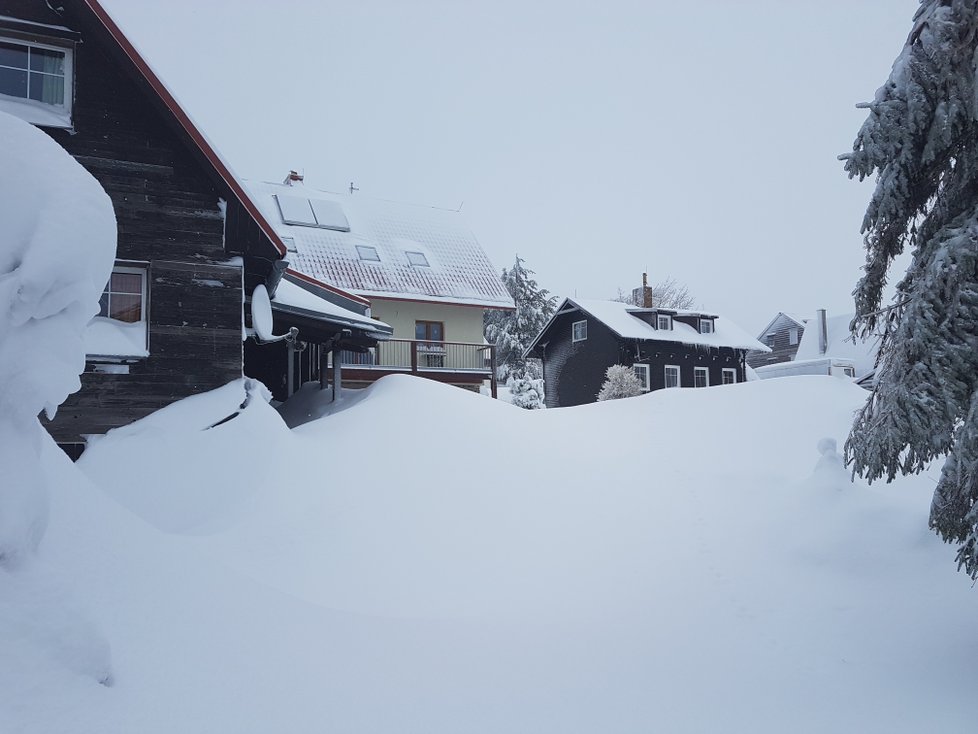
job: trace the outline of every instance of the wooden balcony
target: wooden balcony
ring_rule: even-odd
[[[473,387],[480,385],[486,380],[490,381],[492,397],[497,398],[496,363],[495,346],[475,343],[422,341],[399,339],[391,339],[379,343],[364,353],[341,351],[342,379],[344,383],[370,383],[388,374],[411,374],[451,384]]]

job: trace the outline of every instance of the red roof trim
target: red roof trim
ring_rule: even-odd
[[[351,293],[344,291],[291,268],[286,268],[286,274],[297,279],[331,292],[335,293],[354,302],[370,307],[370,300]]]
[[[284,244],[249,197],[213,148],[152,69],[97,0],[82,0],[94,14],[174,116],[177,121],[215,170],[283,258],[287,251]]]
[[[452,306],[474,308],[478,308],[488,310],[515,311],[515,306],[489,305],[430,300],[407,298],[401,298],[394,296],[383,296],[371,295],[370,300],[398,301],[403,302],[428,304],[446,306]]]

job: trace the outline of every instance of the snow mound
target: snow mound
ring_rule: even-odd
[[[51,418],[65,398],[80,387],[79,376],[85,365],[84,328],[98,311],[99,298],[110,273],[116,250],[116,225],[112,203],[97,181],[46,134],[21,120],[0,111],[0,313],[0,467],[4,467],[0,485],[0,661],[0,689],[16,690],[13,684],[38,669],[108,683],[112,677],[107,643],[55,568],[38,564],[35,558],[49,520],[48,495],[54,483],[52,472],[68,461],[41,426],[37,416],[43,411]]]
[[[159,517],[177,518],[192,534],[162,534],[83,482],[56,492],[45,558],[74,578],[101,619],[111,615],[117,685],[108,690],[34,670],[0,689],[0,708],[17,701],[9,728],[27,731],[155,732],[258,731],[601,731],[904,732],[968,730],[976,676],[969,646],[978,604],[967,578],[954,572],[953,552],[926,529],[930,479],[925,474],[882,487],[856,482],[846,492],[812,481],[814,461],[839,468],[837,448],[866,392],[831,377],[789,378],[696,390],[671,390],[569,409],[525,412],[439,383],[394,375],[363,391],[341,409],[288,431],[264,401],[251,401],[232,421],[205,427],[241,400],[241,383],[158,414],[170,438],[138,483],[130,483],[128,505],[161,528]],[[92,446],[85,472],[103,484],[126,455],[163,436],[149,422]],[[209,492],[224,493],[227,474],[249,498],[201,518],[194,506]]]

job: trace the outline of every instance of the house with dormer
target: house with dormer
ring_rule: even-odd
[[[752,350],[765,351],[769,349],[729,320],[710,312],[638,307],[616,301],[582,300],[566,298],[526,352],[526,356],[541,359],[547,408],[566,407],[595,402],[608,367],[619,364],[632,367],[646,391],[677,387],[707,387],[740,383],[746,381],[746,354]]]
[[[332,193],[307,185],[300,174],[291,171],[282,183],[245,182],[250,194],[287,248],[290,267],[304,275],[370,301],[372,316],[393,327],[393,337],[364,353],[332,355],[342,359],[342,384],[359,388],[387,374],[407,372],[475,390],[485,381],[494,381],[494,347],[483,343],[483,314],[490,309],[513,310],[513,303],[497,271],[459,212],[371,198],[359,193]]]

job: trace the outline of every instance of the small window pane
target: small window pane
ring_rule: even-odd
[[[667,366],[665,369],[665,387],[678,387],[680,384],[680,376],[678,367]]]
[[[141,295],[142,291],[142,276],[134,273],[121,273],[117,272],[112,274],[111,279],[111,290],[113,293],[134,294]]]
[[[310,226],[316,226],[316,221],[308,199],[290,196],[276,195],[277,200],[283,221],[288,224],[296,224]]]
[[[572,326],[572,341],[582,341],[587,339],[587,320],[584,321],[574,322]]]
[[[335,202],[322,200],[312,199],[310,203],[316,218],[318,226],[339,231],[350,232],[350,227],[341,205]]]
[[[114,294],[111,296],[110,311],[109,316],[120,321],[130,323],[134,323],[141,320],[141,295],[118,295]]]
[[[0,66],[4,66],[13,67],[26,70],[28,67],[28,47],[23,45],[15,44],[4,41],[0,41]]]
[[[694,387],[705,387],[709,385],[708,376],[708,372],[707,368],[694,368]]]
[[[443,341],[443,327],[442,323],[438,322],[433,322],[429,324],[430,329],[429,330],[430,335],[429,339],[433,341]]]
[[[28,77],[27,72],[9,69],[0,67],[0,94],[4,94],[16,97],[27,98],[28,88]]]
[[[415,339],[421,341],[426,340],[427,336],[427,326],[425,322],[416,322],[416,328]]]
[[[30,82],[29,97],[34,100],[54,105],[63,105],[64,101],[64,78],[61,77],[31,72],[30,77]]]
[[[380,257],[375,247],[371,246],[357,245],[356,248],[359,258],[362,260],[380,262]]]
[[[429,267],[429,263],[425,255],[419,252],[406,252],[407,258],[410,264],[414,266]]]
[[[700,329],[701,333],[705,334],[709,334],[713,332],[713,321],[710,319],[701,319],[700,324]]]
[[[32,47],[30,53],[30,70],[53,74],[58,74],[63,76],[65,72],[65,54],[58,51],[40,48]]]
[[[671,330],[671,317],[667,316],[658,316],[658,329],[663,330]]]

